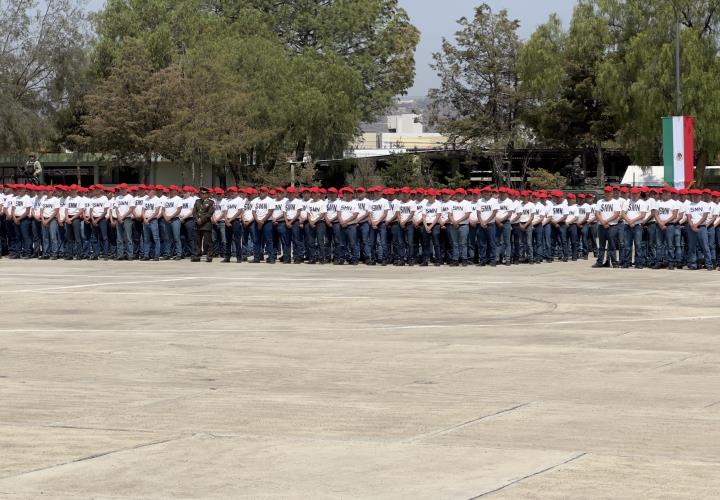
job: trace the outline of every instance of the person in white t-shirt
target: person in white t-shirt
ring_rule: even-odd
[[[398,243],[396,253],[396,265],[401,266],[407,265],[411,266],[415,264],[414,247],[415,249],[415,227],[413,221],[413,217],[416,205],[416,201],[411,199],[412,190],[408,188],[404,188],[400,190],[399,203],[397,207],[396,218],[396,222]]]
[[[340,194],[342,198],[338,205],[338,219],[342,234],[342,239],[341,248],[339,252],[340,259],[335,262],[336,265],[341,265],[346,262],[352,265],[357,265],[360,258],[359,246],[357,244],[357,221],[361,214],[361,210],[358,203],[354,198],[354,189],[347,187],[340,189]]]
[[[704,224],[707,229],[707,239],[713,270],[716,266],[715,224],[717,217],[717,205],[713,200],[712,190],[708,189],[703,189],[701,199],[709,206],[709,213]]]
[[[580,212],[580,216],[583,217],[583,222],[580,226],[581,242],[581,254],[586,261],[591,253],[597,258],[597,226],[595,220],[595,205],[593,192],[579,195]]]
[[[267,253],[267,264],[275,264],[276,260],[276,254],[273,239],[273,226],[270,219],[275,208],[275,200],[269,196],[269,187],[262,186],[258,191],[258,196],[251,201],[251,209],[253,213],[254,225],[254,258],[253,263],[259,263],[263,261],[263,257],[265,250]]]
[[[420,266],[428,266],[431,259],[433,260],[435,266],[440,266],[442,257],[441,242],[441,235],[440,223],[442,215],[442,202],[436,199],[441,193],[434,189],[428,189],[426,192],[426,201],[423,207],[422,229],[423,243],[423,254]]]
[[[509,189],[501,186],[498,190],[497,207],[497,211],[495,217],[496,233],[497,255],[498,262],[510,267],[512,260],[512,248],[511,244],[512,226],[512,218],[514,218],[515,202],[509,196]]]
[[[453,198],[450,204],[450,210],[447,224],[446,225],[451,245],[450,262],[450,266],[456,266],[460,265],[464,267],[468,265],[468,246],[469,220],[471,212],[471,203],[465,199],[467,195],[467,191],[463,188],[459,188],[454,191]]]
[[[655,265],[655,269],[666,268],[670,270],[674,270],[678,262],[676,259],[674,241],[677,225],[679,218],[679,206],[678,202],[672,199],[674,188],[666,188],[661,191],[661,197],[659,201],[656,201],[656,208],[654,216],[657,227],[656,235],[657,241],[657,257]]]
[[[493,197],[494,191],[491,187],[486,187],[481,190],[481,197],[477,204],[478,212],[478,265],[483,266],[487,265],[494,266],[496,265],[497,250],[496,245],[496,229],[495,218],[499,208],[497,199]]]
[[[45,191],[46,195],[41,198],[40,211],[40,217],[42,232],[42,244],[43,252],[42,259],[46,259],[57,260],[60,251],[59,242],[58,220],[60,212],[60,202],[59,198],[56,194],[56,189],[52,187],[47,187]]]
[[[165,246],[162,252],[162,259],[167,260],[171,258],[174,260],[181,260],[183,255],[182,238],[182,223],[180,219],[180,214],[182,210],[183,200],[180,194],[180,188],[175,185],[169,185],[161,199],[162,209],[160,220],[165,227]]]
[[[643,225],[650,207],[647,202],[641,198],[641,188],[632,188],[630,192],[630,197],[626,202],[622,218],[625,223],[624,227],[625,235],[624,240],[625,244],[621,258],[621,266],[628,269],[632,263],[632,252],[634,246],[635,256],[635,267],[641,270],[645,264],[645,255],[644,248],[642,244],[643,234]]]
[[[580,214],[580,208],[577,202],[577,195],[570,193],[566,196],[567,204],[567,216],[565,221],[567,230],[567,238],[569,250],[569,254],[572,261],[577,261],[580,249],[580,232],[578,223],[581,223]]]
[[[246,200],[240,196],[240,190],[235,186],[231,186],[227,189],[224,208],[225,212],[224,220],[226,236],[226,245],[224,251],[223,263],[229,263],[234,252],[237,264],[242,262],[242,238],[243,230],[242,217]]]
[[[161,253],[161,244],[158,219],[160,216],[162,208],[158,193],[157,186],[147,186],[147,196],[145,196],[143,203],[142,217],[143,231],[143,255],[142,260],[147,261],[151,259],[151,244],[153,249],[152,260],[159,261]]]
[[[383,265],[387,265],[386,257],[387,247],[387,231],[386,220],[390,212],[390,205],[387,199],[383,197],[383,192],[379,185],[368,189],[368,193],[370,198],[368,205],[369,239],[369,244],[366,248],[366,265],[374,265],[378,262]]]
[[[133,213],[135,197],[129,193],[127,184],[119,184],[117,188],[112,211],[116,224],[117,256],[118,260],[133,260],[135,253],[133,238]]]
[[[34,206],[34,197],[29,194],[32,187],[29,188],[25,185],[21,184],[17,186],[15,195],[12,201],[13,205],[11,209],[10,219],[14,225],[16,237],[16,252],[10,258],[17,258],[30,259],[33,253],[32,224],[31,212]]]
[[[516,203],[513,219],[513,230],[514,238],[519,248],[517,256],[518,262],[531,264],[534,262],[533,233],[533,222],[535,214],[535,204],[530,199],[531,191],[521,191],[518,195],[519,198]]]
[[[342,243],[342,232],[338,220],[338,205],[339,207],[338,190],[334,187],[327,188],[327,199],[325,220],[326,228],[326,258],[328,262],[337,262],[339,259],[339,253]]]
[[[193,210],[195,203],[198,199],[198,190],[192,186],[184,186],[182,190],[181,199],[181,208],[179,216],[182,229],[183,245],[183,257],[189,257],[193,256],[195,249],[195,243],[197,235],[196,230],[196,223],[193,214]]]
[[[387,189],[385,195],[390,205],[390,209],[387,216],[386,223],[388,235],[388,241],[386,249],[386,260],[396,266],[399,266],[401,261],[400,256],[402,251],[401,248],[404,244],[404,235],[398,223],[399,208],[401,203],[400,196],[402,189],[410,190],[408,186],[400,189]]]
[[[109,201],[105,193],[105,187],[100,184],[94,186],[88,199],[90,210],[88,217],[90,224],[92,237],[91,241],[92,249],[91,261],[102,257],[105,261],[110,257],[109,253],[108,226],[106,215],[109,209]]]
[[[66,245],[65,252],[65,260],[81,259],[83,252],[83,233],[84,201],[79,191],[80,186],[73,184],[69,186],[69,193],[65,200],[64,215]]]
[[[318,187],[313,187],[309,189],[310,199],[305,207],[306,216],[304,224],[305,240],[305,247],[307,256],[306,263],[311,264],[325,264],[325,238],[326,226],[324,221],[327,209],[327,203]]]
[[[711,206],[714,217],[714,221],[712,226],[712,230],[714,239],[713,244],[715,249],[714,260],[714,268],[720,268],[720,192],[716,191],[711,192],[712,202]],[[710,233],[710,228],[708,230]],[[708,238],[710,239],[710,234]]]
[[[277,256],[280,261],[284,261],[284,255],[281,256],[280,251],[285,252],[285,246],[283,242],[284,229],[286,229],[284,217],[287,200],[285,189],[281,187],[276,187],[275,189],[271,189],[269,194],[274,200],[274,208],[271,215],[270,220],[273,226],[273,241]]]
[[[598,237],[599,241],[597,262],[592,266],[597,268],[602,267],[619,267],[619,263],[616,244],[617,240],[618,223],[622,216],[624,207],[622,201],[613,197],[613,188],[609,186],[604,188],[604,196],[602,200],[598,201],[595,211],[595,215],[598,226]],[[607,262],[605,259],[607,254]]]
[[[299,264],[303,262],[305,254],[304,237],[304,232],[300,221],[302,208],[304,204],[302,199],[298,196],[297,189],[291,186],[287,188],[287,198],[284,209],[284,223],[285,227],[278,230],[283,248],[283,263],[288,264],[292,262]]]
[[[694,189],[689,191],[690,197],[690,201],[687,207],[687,239],[688,243],[687,258],[688,269],[693,270],[698,269],[698,255],[702,259],[707,270],[713,270],[713,265],[707,238],[707,227],[704,223],[710,215],[710,206],[702,200],[702,190]]]

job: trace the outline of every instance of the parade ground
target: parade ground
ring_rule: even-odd
[[[20,261],[0,260],[3,312],[0,328],[0,498],[257,498],[558,499],[717,498],[720,486],[720,272],[590,269],[591,261],[493,268],[418,268],[199,263]]]

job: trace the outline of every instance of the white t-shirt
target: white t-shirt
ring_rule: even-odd
[[[114,198],[114,206],[117,210],[119,216],[125,218],[131,211],[133,207],[132,205],[135,201],[135,198],[129,194],[124,195],[119,195]]]
[[[673,200],[669,200],[665,201],[661,200],[656,203],[657,215],[661,222],[666,223],[673,218],[673,212],[679,208],[677,201]]]
[[[247,224],[255,220],[252,211],[252,199],[248,197],[249,198],[240,198],[244,200],[244,212],[242,218],[243,224]]]
[[[550,202],[549,209],[550,207],[550,217],[553,221],[558,222],[564,217],[568,215],[568,207],[567,203],[564,199],[562,202],[558,203]]]
[[[31,211],[34,206],[35,199],[27,194],[22,196],[15,196],[13,201],[15,209],[15,216],[20,217],[29,216]]]
[[[491,198],[487,200],[481,198],[478,202],[478,210],[480,213],[480,222],[485,223],[489,223],[494,221],[494,217],[492,214],[493,211],[498,210],[499,207],[498,202],[495,198]]]
[[[370,200],[366,197],[357,200],[357,207],[359,212],[358,219],[361,219],[369,215],[368,213],[370,209]]]
[[[143,202],[144,216],[145,220],[152,220],[158,218],[155,216],[153,216],[153,212],[160,206],[160,199],[156,196],[152,197],[146,196]]]
[[[566,221],[567,224],[573,224],[579,221],[580,213],[580,208],[577,204],[571,205],[567,204],[566,207],[567,218]]]
[[[696,202],[689,202],[687,209],[687,213],[689,218],[693,224],[697,224],[702,218],[705,213],[710,214],[710,207],[707,203],[703,201]]]
[[[326,220],[329,224],[337,221],[338,211],[340,201],[337,197],[335,200],[326,200]]]
[[[515,207],[515,202],[509,198],[504,199],[506,200],[497,200],[497,207],[496,220],[511,220]]]
[[[109,208],[109,202],[108,198],[104,195],[101,196],[90,198],[91,211],[93,217],[98,217],[104,214],[106,209]]]
[[[254,214],[256,221],[260,219],[264,219],[268,214],[272,210],[274,210],[274,200],[268,196],[262,198],[258,196],[251,201],[251,208]]]
[[[169,216],[176,213],[177,209],[180,208],[181,210],[183,199],[179,196],[178,195],[167,197],[162,201],[163,205],[163,216]],[[178,212],[174,217],[178,217],[180,212]]]
[[[714,220],[717,213],[717,204],[714,202],[706,202],[707,206],[708,204],[709,210],[708,217],[706,218],[705,225],[708,227],[712,227],[714,224],[715,220]]]
[[[312,201],[307,205],[308,220],[315,222],[319,220],[326,212],[327,208],[327,203],[325,199],[321,199],[316,201]]]
[[[145,204],[145,201],[148,197],[148,195],[134,195],[134,215],[137,217],[142,217],[144,208]]]
[[[596,212],[600,214],[605,221],[614,215],[615,212],[622,212],[623,208],[623,201],[616,199],[612,199],[608,201],[604,200],[597,201],[596,208]],[[612,226],[618,224],[618,218],[608,224]]]
[[[51,215],[53,211],[60,208],[60,198],[53,196],[44,196],[41,201],[41,215],[43,218],[47,217]],[[58,215],[59,218],[59,212]]]
[[[535,204],[529,201],[524,203],[520,203],[516,208],[516,213],[520,215],[518,222],[523,224],[527,223],[530,219],[531,215],[534,216],[535,212]]]
[[[545,204],[541,201],[536,202],[538,203],[534,203],[534,211],[533,226],[540,224],[544,221],[547,215],[547,210]]]
[[[425,218],[425,223],[432,224],[438,221],[441,217],[443,207],[443,203],[437,200],[431,202],[428,200],[423,207],[423,214]]]
[[[187,197],[182,198],[181,208],[180,215],[181,218],[186,218],[191,216],[193,211],[194,205],[198,198],[197,196],[192,195]]]
[[[237,196],[232,198],[226,199],[224,209],[227,210],[225,216],[226,220],[235,219],[240,213],[244,208],[245,203],[243,199]]]
[[[451,201],[450,206],[451,212],[454,220],[457,220],[471,213],[471,203],[465,199],[460,201]],[[459,224],[461,225],[469,225],[469,217]]]
[[[287,198],[283,197],[279,200],[275,199],[275,207],[271,216],[272,221],[280,221],[284,216],[284,212],[287,200]]]
[[[649,211],[649,207],[647,201],[640,199],[634,201],[630,199],[626,201],[625,207],[625,211],[628,218],[632,220],[637,217],[642,213],[647,213]],[[646,219],[644,216],[643,219],[638,222],[642,222]]]
[[[79,196],[72,196],[67,198],[65,203],[66,217],[72,217],[78,215],[80,210],[84,209],[85,202],[83,197]]]
[[[643,222],[646,223],[652,219],[653,219],[653,215],[652,211],[657,209],[657,200],[654,198],[650,197],[645,200],[647,204],[647,211],[646,216]]]
[[[370,216],[370,220],[374,223],[380,222],[386,210],[387,212],[388,210],[387,217],[390,217],[390,203],[384,198],[378,198],[380,199],[370,201],[369,208]]]
[[[452,205],[454,202],[452,199],[448,201],[441,201],[441,212],[440,221],[443,223],[447,223],[449,219],[449,215],[451,211]]]
[[[346,200],[342,200],[338,202],[338,206],[339,220],[344,223],[348,221],[355,214],[359,214],[360,210],[358,206],[358,201],[356,200],[344,201]],[[357,223],[355,218],[352,222],[348,223],[349,225],[353,225]]]
[[[399,221],[402,223],[406,223],[412,219],[417,205],[418,204],[414,201],[411,200],[406,202],[400,202],[398,207],[399,215]]]
[[[293,220],[298,217],[300,213],[302,208],[303,200],[296,198],[288,199],[285,204],[285,213],[288,220]]]
[[[397,199],[389,200],[390,206],[390,210],[388,213],[386,220],[387,223],[395,222],[397,219],[397,214],[399,210],[400,205],[402,204],[401,200]]]
[[[424,205],[428,202],[424,200],[411,200],[411,203],[415,204],[413,216],[413,221],[416,225],[420,223],[424,214]]]

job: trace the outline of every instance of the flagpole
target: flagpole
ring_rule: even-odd
[[[680,39],[681,25],[678,18],[676,21],[676,35],[675,58],[675,63],[676,95],[676,116],[682,116],[681,91],[681,79],[680,56]]]

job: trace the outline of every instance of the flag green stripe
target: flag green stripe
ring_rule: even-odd
[[[663,117],[662,121],[663,137],[663,152],[664,174],[664,182],[673,187],[675,182],[674,175],[674,164],[673,141],[673,121],[672,117]]]

